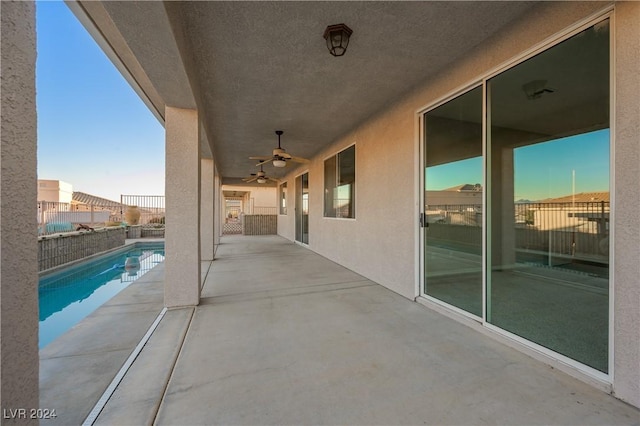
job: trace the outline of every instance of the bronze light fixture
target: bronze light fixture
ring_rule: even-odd
[[[323,37],[326,39],[327,47],[331,55],[338,57],[344,55],[348,46],[350,37],[353,32],[347,25],[343,24],[329,25],[325,31]]]

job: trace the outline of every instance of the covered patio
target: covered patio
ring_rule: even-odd
[[[2,2],[2,183],[1,348],[3,409],[57,409],[57,423],[154,424],[638,424],[640,400],[640,277],[639,115],[640,65],[640,2],[168,2],[69,1],[65,2],[165,128],[166,202],[165,260],[162,266],[94,313],[74,343],[72,333],[38,352],[37,218],[23,215],[36,204],[38,134],[35,89],[35,2]],[[479,141],[478,164],[489,165],[479,180],[488,191],[479,194],[502,234],[483,229],[480,268],[491,272],[490,254],[513,253],[515,182],[513,148],[489,150],[492,112],[487,107],[495,78],[505,74],[516,75],[504,93],[530,112],[499,124],[511,134],[522,134],[522,123],[548,123],[540,113],[569,116],[543,103],[554,99],[590,109],[592,97],[601,98],[599,113],[567,130],[536,130],[536,141],[606,129],[607,186],[612,202],[608,230],[604,319],[597,324],[604,337],[603,368],[599,370],[492,323],[485,284],[474,316],[427,293],[425,175],[426,113],[476,92],[479,121],[458,120],[457,128],[472,123]],[[268,158],[264,167],[278,196],[277,237],[222,237],[224,185],[259,185],[242,180],[257,172],[256,156]],[[530,82],[551,80],[546,65],[519,75],[520,66],[588,33],[603,43],[597,84],[577,79],[584,67],[555,70],[564,78],[531,97],[522,90]],[[328,53],[322,34],[327,26],[344,23],[354,30],[346,55],[336,58]],[[154,322],[157,326],[102,409],[91,409]],[[533,309],[526,324],[536,329],[545,311]],[[281,130],[287,154],[308,160],[288,163],[279,147]],[[13,417],[6,424],[36,424],[39,420]],[[499,265],[511,270],[515,260],[506,255]],[[503,102],[504,112],[525,111]],[[596,318],[578,324],[589,332]],[[582,109],[572,108],[570,116],[583,117]],[[500,240],[499,251],[487,243]]]
[[[486,338],[470,328],[411,301],[307,249],[278,236],[223,236],[215,262],[203,265],[203,288],[200,306],[168,310],[98,416],[95,424],[544,424],[637,424],[639,416],[637,409],[498,342]],[[70,377],[66,383],[41,388],[41,404],[58,407],[58,419],[42,424],[79,424],[87,418],[105,386],[103,377],[91,389],[92,373],[104,366],[105,358],[94,353],[94,360],[83,364],[82,368],[68,366]],[[73,331],[48,348],[89,345],[100,319],[117,308],[131,307],[130,312],[159,312],[164,264],[90,317],[82,333]],[[123,316],[121,327],[141,334],[152,321],[151,315]],[[102,347],[99,351],[108,356],[114,348]],[[104,377],[114,377],[116,370],[103,371]],[[50,374],[45,363],[44,378]],[[61,375],[59,363],[54,372]]]

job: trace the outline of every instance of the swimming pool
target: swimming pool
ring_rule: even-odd
[[[39,338],[39,347],[42,348],[76,324],[133,282],[164,260],[164,243],[138,243],[74,265],[41,275],[39,281],[39,307],[40,311]]]

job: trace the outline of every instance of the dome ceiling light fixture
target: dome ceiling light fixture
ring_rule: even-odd
[[[326,28],[323,36],[326,41],[327,47],[331,55],[336,57],[343,56],[346,52],[350,37],[353,32],[348,26],[343,23],[340,24],[330,25]]]

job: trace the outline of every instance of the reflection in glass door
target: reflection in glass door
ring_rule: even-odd
[[[309,232],[308,228],[309,220],[309,188],[308,173],[304,173],[304,174],[296,178],[296,201],[295,199],[296,206],[295,210],[296,234],[296,241],[300,242],[304,244],[309,244]]]
[[[424,114],[425,158],[425,204],[424,208],[425,234],[424,243],[425,287],[426,294],[477,316],[482,317],[482,243],[483,209],[482,124],[482,87],[478,87]]]
[[[488,206],[490,256],[488,260],[487,295],[487,321],[505,330],[606,373],[608,369],[609,287],[609,153],[610,149],[609,120],[609,24],[606,20],[490,79],[487,86],[489,118],[487,140],[489,193]]]

